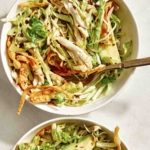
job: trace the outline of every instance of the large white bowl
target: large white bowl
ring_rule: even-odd
[[[37,107],[48,112],[64,115],[77,115],[87,113],[95,110],[105,105],[114,99],[122,90],[125,86],[131,75],[134,71],[134,69],[130,69],[123,71],[123,72],[119,78],[113,83],[113,87],[112,92],[109,93],[109,94],[90,103],[81,107],[64,107],[58,108],[47,105],[43,104],[34,105]],[[123,0],[113,0],[119,5],[120,9],[118,12],[118,15],[119,17],[122,21],[123,32],[127,33],[125,34],[127,35],[122,38],[122,42],[126,42],[132,40],[133,42],[133,50],[131,55],[126,59],[133,59],[137,58],[138,50],[138,42],[139,44],[138,37],[138,33],[136,24],[131,12]],[[1,53],[2,61],[4,68],[5,71],[10,82],[20,95],[22,94],[22,92],[18,86],[17,87],[11,76],[11,70],[9,66],[8,65],[6,50],[6,45],[7,33],[10,29],[11,28],[11,24],[9,23],[5,23],[2,30],[1,41]],[[10,11],[7,17],[9,18],[15,16],[17,11],[17,5],[24,0],[17,0],[16,2]],[[19,104],[19,99],[18,102]]]
[[[97,122],[91,120],[78,117],[73,117],[71,118],[67,117],[64,117],[60,118],[49,120],[40,124],[36,126],[30,130],[24,135],[23,136],[16,144],[13,149],[14,150],[15,150],[16,146],[21,143],[27,143],[31,141],[35,135],[39,132],[44,128],[48,126],[53,124],[54,123],[79,123],[81,125],[85,124],[86,125],[99,125],[102,129],[102,130],[107,132],[109,137],[113,140],[114,135],[112,130],[109,129],[103,125]],[[129,150],[123,141],[122,139],[121,141],[121,146],[122,150]]]

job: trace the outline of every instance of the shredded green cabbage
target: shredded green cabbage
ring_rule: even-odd
[[[122,57],[127,57],[131,54],[132,50],[132,41],[130,41],[123,44],[123,54],[119,55]]]

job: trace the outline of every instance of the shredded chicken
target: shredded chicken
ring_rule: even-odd
[[[80,48],[68,40],[62,37],[58,37],[56,38],[59,43],[63,46],[67,48],[69,50],[74,54],[76,58],[77,64],[84,65],[87,67],[87,71],[88,69],[92,69],[92,61],[91,57],[87,54]]]

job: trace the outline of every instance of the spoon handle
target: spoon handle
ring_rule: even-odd
[[[127,61],[117,64],[115,64],[107,66],[106,67],[104,71],[111,70],[113,70],[121,68],[132,68],[142,66],[150,65],[150,57],[146,57],[148,58],[144,58],[132,60]]]
[[[150,65],[150,57],[146,57],[148,58],[135,59],[135,60],[126,61],[122,63],[122,68],[132,68],[141,66]]]

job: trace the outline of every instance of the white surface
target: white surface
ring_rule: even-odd
[[[117,125],[121,128],[120,135],[131,150],[150,150],[150,108],[150,87],[150,65],[145,67],[137,68],[134,74],[131,78],[128,84],[121,94],[110,103],[96,111],[83,115],[81,115],[82,117],[91,118],[96,121],[98,121],[112,129]],[[18,141],[23,134],[36,125],[42,122],[59,116],[48,113],[38,109],[27,103],[26,103],[19,117],[16,113],[20,97],[18,93],[14,89],[9,82],[5,74],[1,62],[0,65],[0,149],[7,150],[11,150],[16,142]],[[150,0],[140,1],[134,1],[126,0],[127,5],[130,7],[138,25],[140,40],[140,49],[139,58],[146,57],[150,56],[150,33],[149,29],[150,21],[150,9],[148,6]],[[1,0],[0,11],[0,18],[5,17],[15,0],[5,1]],[[0,32],[1,30],[2,23],[0,23]]]

